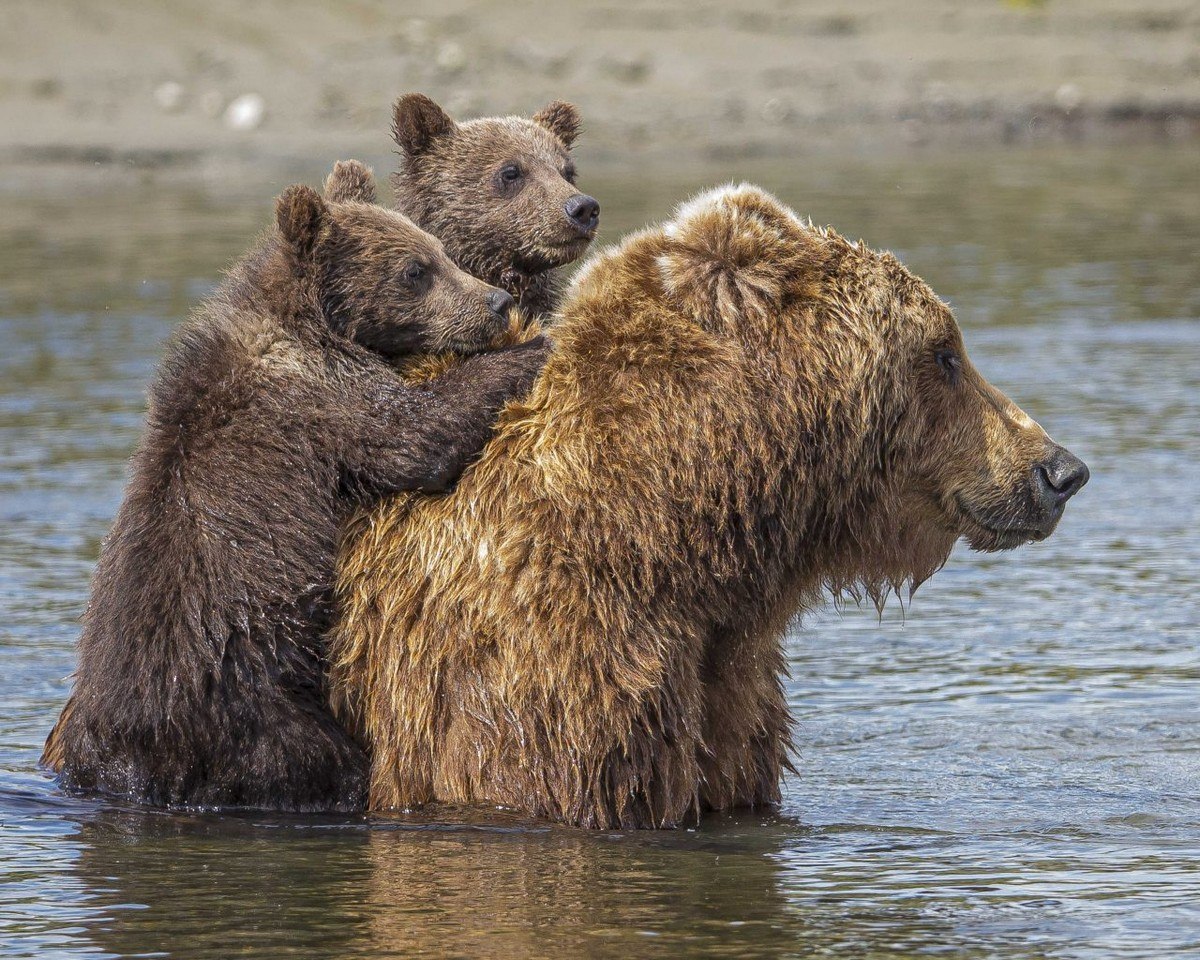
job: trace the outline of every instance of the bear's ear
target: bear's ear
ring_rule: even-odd
[[[424,153],[435,139],[451,134],[456,128],[454,121],[433,100],[422,94],[414,93],[403,96],[395,102],[393,116],[393,138],[407,157],[412,158]]]
[[[281,194],[276,203],[276,213],[277,225],[284,240],[298,257],[305,258],[311,255],[327,213],[327,207],[319,195],[311,188],[301,183],[289,187]]]
[[[554,100],[532,117],[533,121],[556,135],[565,146],[570,149],[581,130],[582,122],[579,112],[573,104],[564,101]]]
[[[809,281],[818,271],[821,253],[818,239],[778,200],[756,187],[744,184],[710,190],[684,203],[663,229],[669,243],[657,262],[665,291],[687,307],[703,323],[711,327],[726,326],[735,318],[757,317],[764,320],[780,310],[786,293]]]
[[[371,169],[357,160],[337,161],[325,181],[323,191],[326,200],[332,202],[355,202],[373,204],[376,200],[376,187]]]

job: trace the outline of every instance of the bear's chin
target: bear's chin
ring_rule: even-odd
[[[961,536],[972,550],[979,552],[998,552],[1015,549],[1025,544],[1045,540],[1053,531],[1057,522],[1046,528],[1031,526],[1008,525],[1004,526],[990,524],[957,498],[953,518]]]
[[[515,253],[512,260],[513,267],[523,273],[533,275],[567,265],[578,259],[587,250],[591,238],[579,237],[551,245],[542,245]]]

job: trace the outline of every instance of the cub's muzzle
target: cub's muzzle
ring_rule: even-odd
[[[598,225],[600,210],[599,202],[587,195],[577,194],[566,201],[564,211],[574,227],[582,235],[590,238],[595,232]]]
[[[487,304],[490,311],[503,323],[507,323],[509,311],[515,306],[515,299],[507,292],[496,288],[487,296]]]

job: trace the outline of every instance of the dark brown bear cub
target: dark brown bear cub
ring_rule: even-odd
[[[341,164],[330,177],[327,202],[306,186],[289,187],[276,204],[278,229],[232,271],[221,288],[174,336],[152,389],[146,429],[132,462],[126,497],[100,555],[80,642],[75,687],[42,757],[69,790],[116,795],[155,805],[358,811],[365,803],[366,756],[333,718],[325,700],[323,637],[331,616],[330,584],[340,526],[352,509],[395,490],[444,491],[482,446],[504,401],[525,391],[544,361],[544,341],[470,356],[439,380],[420,388],[403,383],[389,364],[407,351],[480,351],[506,326],[511,297],[455,268],[438,241],[398,214],[375,206],[369,171],[357,164]]]
[[[556,100],[529,119],[518,117],[482,118],[456,123],[433,101],[421,94],[408,94],[395,103],[393,133],[404,162],[393,178],[397,208],[442,241],[450,257],[462,268],[513,295],[525,312],[537,318],[551,312],[558,305],[554,269],[572,262],[583,254],[599,226],[599,203],[575,188],[575,165],[569,153],[581,126],[575,106]]]

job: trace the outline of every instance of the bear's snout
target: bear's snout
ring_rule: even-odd
[[[1052,525],[1059,519],[1067,501],[1087,483],[1090,477],[1090,471],[1084,462],[1063,447],[1055,445],[1046,458],[1033,466],[1033,493],[1038,505]]]
[[[490,311],[503,323],[507,323],[509,311],[515,306],[515,299],[507,292],[500,289],[495,289],[487,297],[487,304]]]
[[[576,229],[583,235],[590,238],[595,232],[599,221],[600,209],[599,202],[589,195],[578,194],[568,199],[564,207],[564,211]]]

